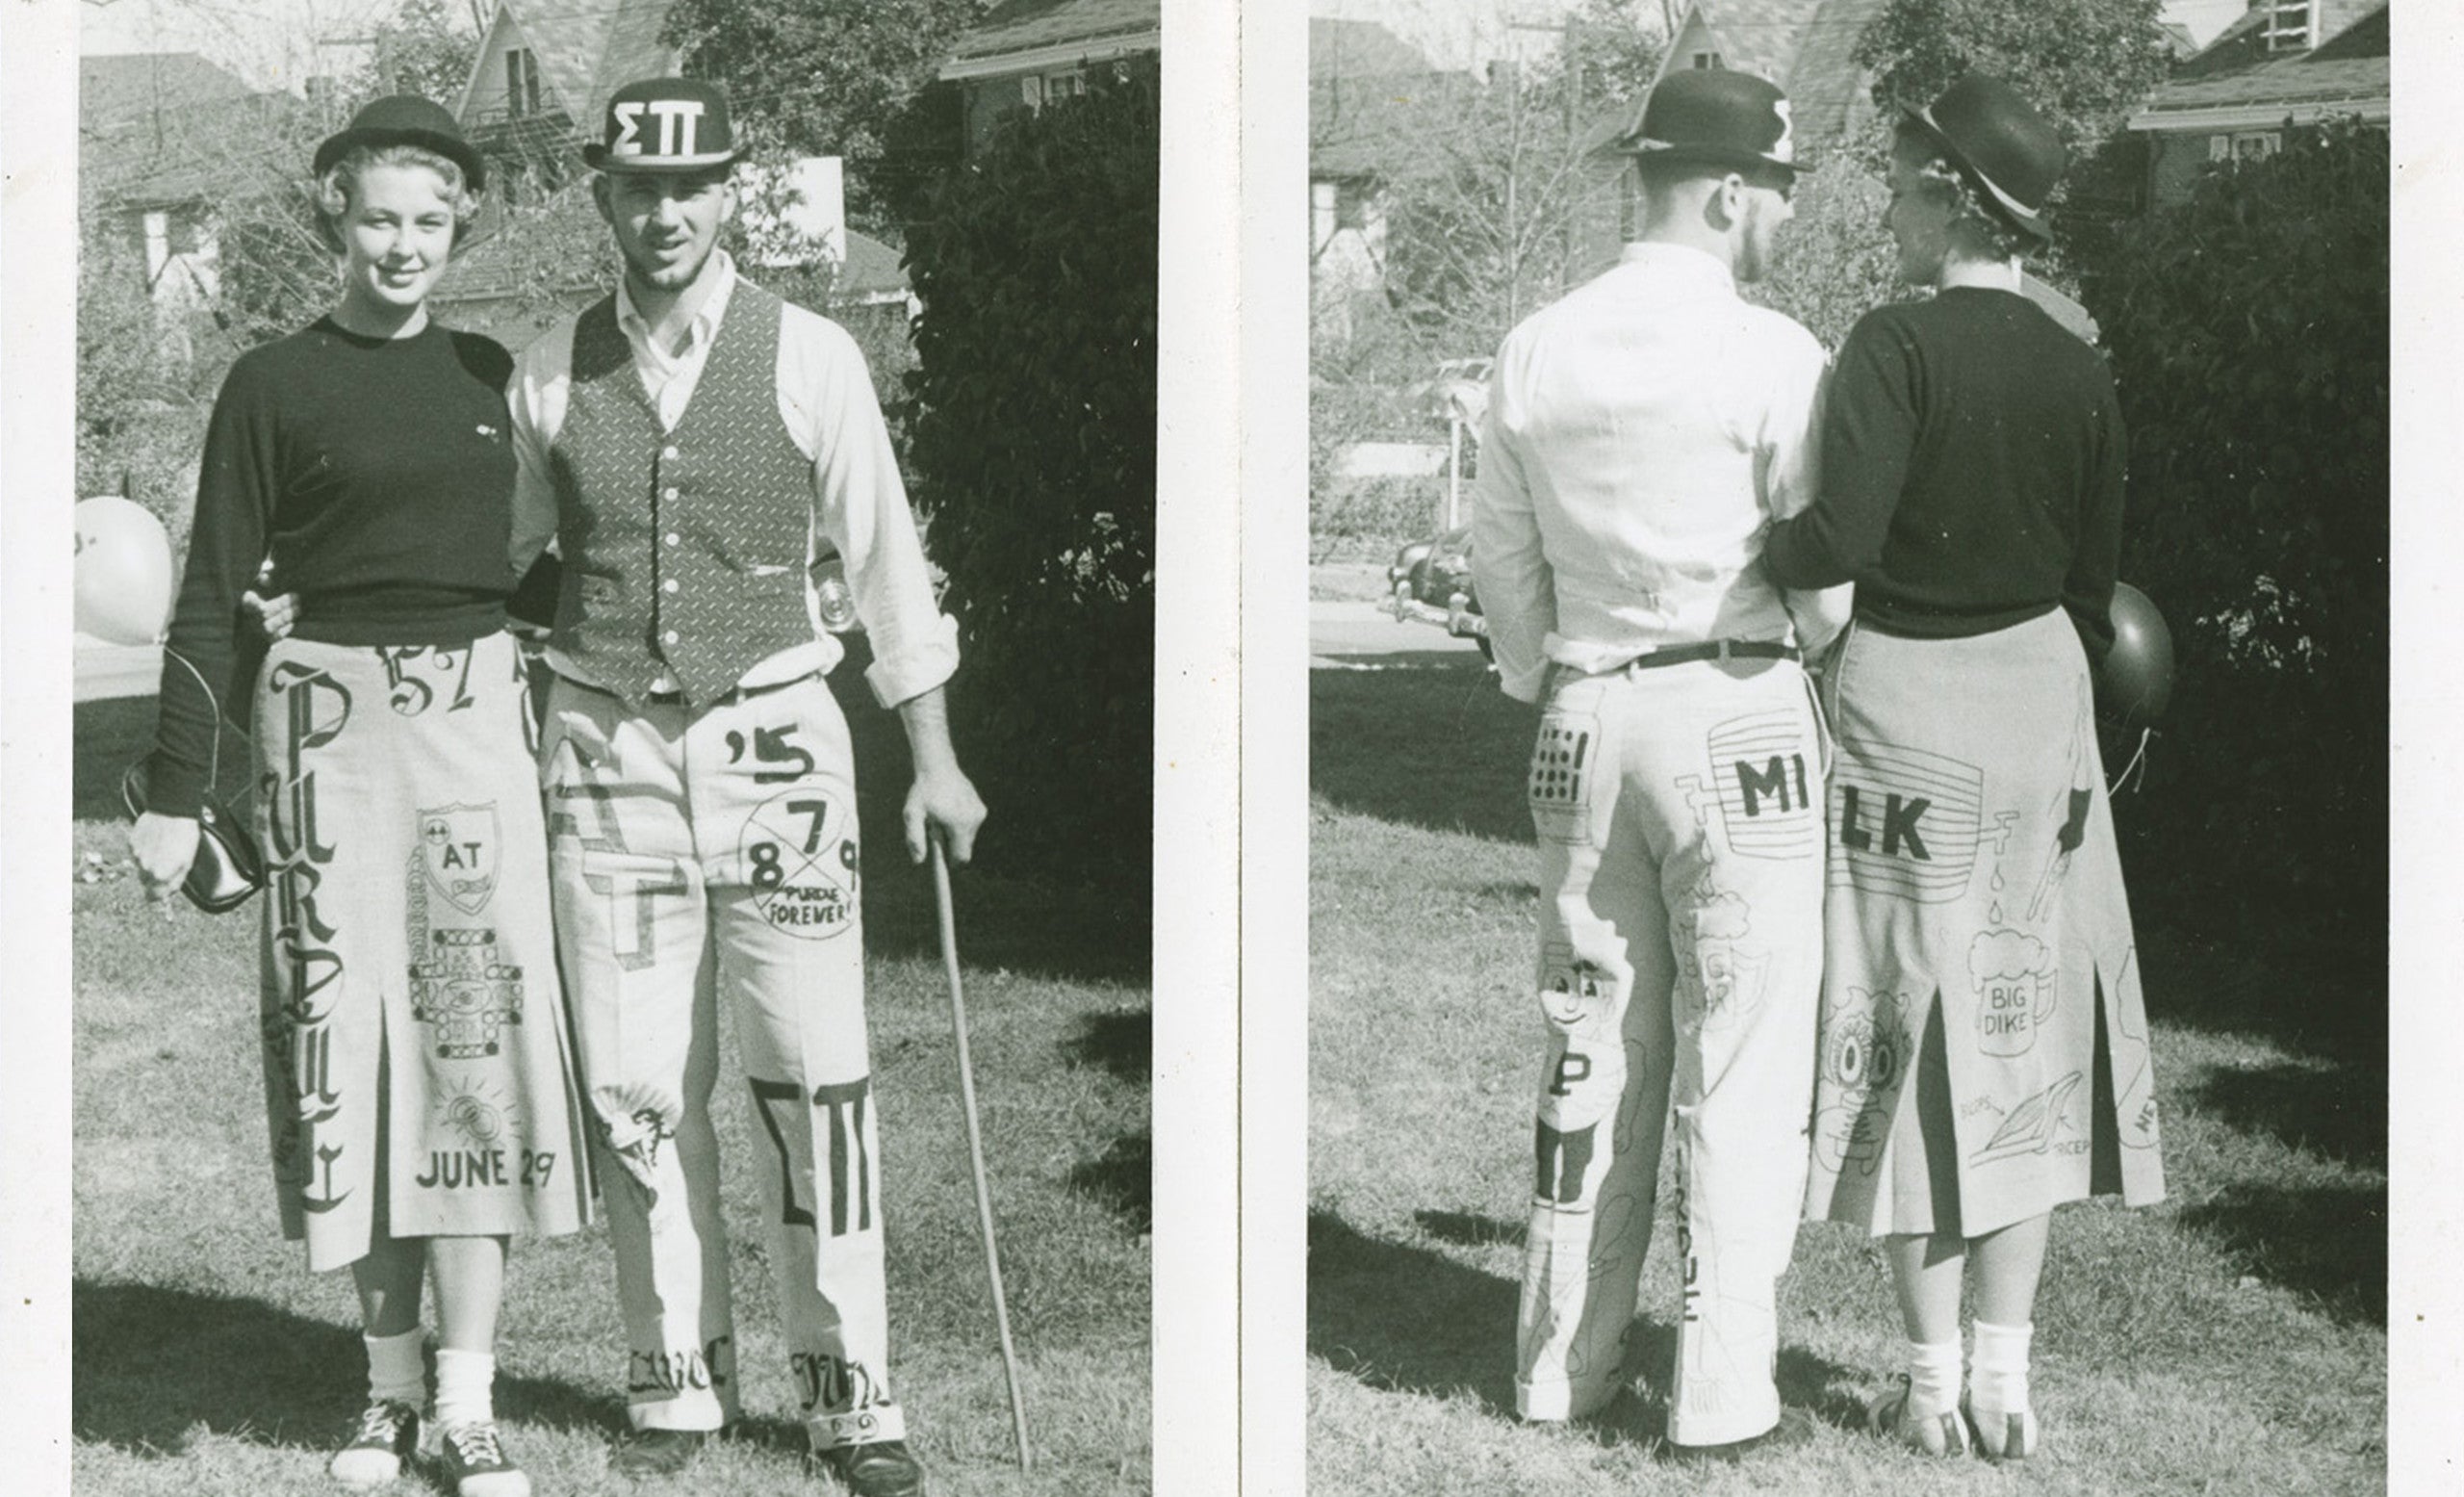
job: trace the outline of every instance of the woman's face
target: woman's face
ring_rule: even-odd
[[[1926,157],[1922,149],[1904,146],[1893,151],[1888,177],[1889,198],[1883,221],[1897,246],[1897,271],[1903,280],[1913,285],[1936,285],[1949,252],[1952,207],[1938,184],[1927,180],[1921,172]]]
[[[448,184],[433,168],[412,165],[372,165],[361,171],[339,227],[346,256],[345,296],[374,309],[410,310],[422,305],[449,262],[456,221]]]

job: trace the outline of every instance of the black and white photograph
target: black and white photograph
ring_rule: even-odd
[[[89,0],[77,9],[70,1474],[79,1492],[1142,1492],[1152,1489],[1150,1014],[1161,13],[1155,0]]]
[[[1669,0],[1665,3],[1316,0],[1309,23],[1310,1020],[1307,1466],[1314,1488],[1350,1492],[1947,1491],[2352,1492],[2388,1489],[2391,6],[2367,0]]]

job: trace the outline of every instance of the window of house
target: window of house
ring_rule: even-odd
[[[1722,66],[1721,55],[1714,51],[1699,51],[1691,54],[1691,66],[1699,70],[1716,69]]]
[[[1369,183],[1362,181],[1344,181],[1335,185],[1335,225],[1336,230],[1361,230],[1367,227],[1372,192]]]
[[[2264,49],[2271,54],[2306,52],[2317,45],[2318,7],[2315,0],[2276,0],[2269,6],[2269,13],[2263,32]]]
[[[2210,161],[2216,163],[2260,160],[2278,152],[2282,145],[2281,131],[2258,131],[2213,135],[2209,140]]]
[[[1043,95],[1047,103],[1064,98],[1083,96],[1087,90],[1087,79],[1083,70],[1074,69],[1045,75],[1043,79]]]
[[[541,83],[535,55],[527,49],[514,47],[504,54],[506,72],[506,111],[510,117],[522,117],[538,114],[541,108]]]

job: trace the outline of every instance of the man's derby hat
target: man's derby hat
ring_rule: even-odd
[[[2009,224],[2047,244],[2052,238],[2043,217],[2046,202],[2066,167],[2069,156],[2053,126],[2010,85],[1988,75],[1970,73],[1953,84],[1928,107],[1904,111],[1910,124],[1927,138]]]
[[[1706,165],[1742,171],[1772,168],[1794,173],[1798,168],[1788,99],[1779,88],[1753,74],[1723,68],[1675,70],[1660,80],[1647,94],[1637,125],[1622,142],[1626,149],[1642,159]]]
[[[586,165],[604,173],[694,172],[731,165],[744,153],[733,135],[728,98],[723,86],[707,80],[665,77],[627,83],[609,95],[601,142],[585,145],[583,154]]]
[[[411,144],[431,150],[459,165],[469,188],[475,192],[484,188],[485,163],[478,151],[467,141],[452,114],[441,105],[415,94],[398,94],[377,99],[362,107],[344,129],[320,143],[312,160],[313,174],[321,177],[353,147]]]

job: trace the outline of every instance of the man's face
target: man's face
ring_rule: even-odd
[[[692,173],[610,172],[602,174],[594,183],[594,196],[612,232],[630,275],[647,287],[672,293],[693,284],[716,245],[719,232],[734,211],[735,199],[726,168]]]
[[[1775,171],[1745,178],[1742,228],[1734,269],[1737,279],[1746,283],[1763,279],[1776,264],[1777,243],[1781,228],[1793,218],[1793,175]]]

